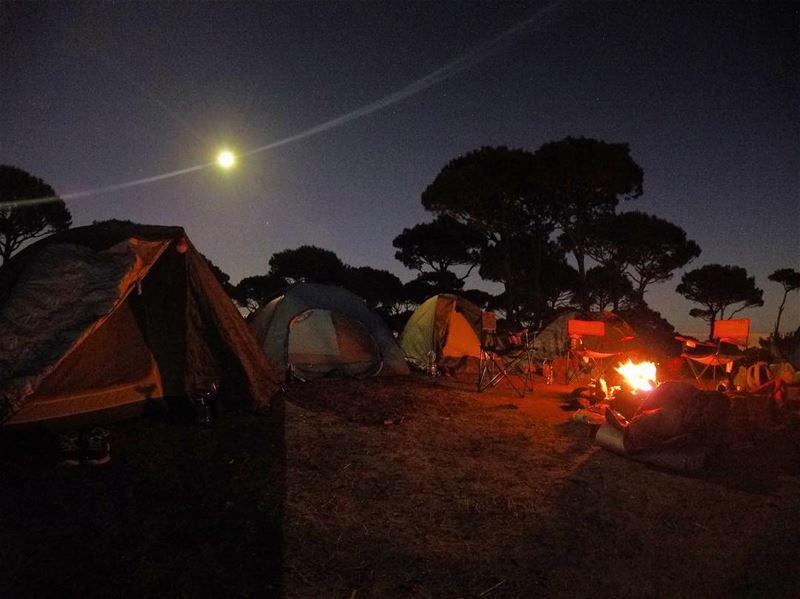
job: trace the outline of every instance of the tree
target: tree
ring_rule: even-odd
[[[706,319],[710,325],[709,340],[713,337],[714,324],[716,320],[726,318],[725,312],[728,307],[737,304],[742,304],[726,316],[730,318],[745,308],[763,305],[763,291],[755,285],[755,277],[748,277],[746,270],[742,267],[714,264],[710,264],[683,274],[681,283],[677,286],[676,291],[691,301],[701,304],[704,308],[690,310],[690,316]]]
[[[586,284],[590,305],[602,311],[609,307],[614,311],[618,310],[624,299],[633,294],[633,287],[630,280],[613,266],[595,266],[586,272]]]
[[[444,214],[429,223],[422,223],[406,229],[393,240],[393,246],[398,249],[394,257],[408,268],[423,273],[426,267],[436,273],[448,271],[454,266],[468,266],[467,272],[460,279],[465,280],[480,260],[480,250],[485,237],[472,227],[457,220],[451,216]]]
[[[425,208],[441,215],[448,215],[478,231],[483,235],[484,251],[494,251],[497,266],[494,279],[503,283],[506,288],[504,293],[506,318],[513,323],[516,318],[515,307],[518,303],[515,297],[513,258],[513,238],[523,236],[536,239],[545,245],[554,227],[544,204],[534,190],[533,174],[533,156],[527,151],[509,149],[505,147],[483,147],[448,162],[422,194],[422,203]]]
[[[620,200],[637,198],[642,194],[643,170],[632,158],[628,144],[622,143],[613,144],[588,138],[567,137],[563,140],[542,145],[533,155],[533,172],[538,191],[549,203],[553,217],[577,263],[579,278],[578,294],[582,308],[587,309],[589,300],[586,288],[586,242],[589,231],[601,219],[613,213]]]
[[[650,284],[670,280],[674,271],[685,266],[692,260],[700,255],[701,250],[696,242],[687,239],[686,232],[680,227],[668,221],[655,216],[636,211],[611,215],[601,220],[593,230],[587,233],[586,246],[586,254],[604,266],[616,269],[620,273],[626,273],[634,286],[632,290],[640,301],[644,301],[645,291]]]
[[[64,202],[58,197],[53,189],[43,181],[18,168],[7,165],[0,165],[0,265],[4,264],[25,242],[39,237],[68,229],[71,224],[71,215]],[[24,201],[51,197],[48,201],[37,202],[26,206]]]
[[[767,277],[770,280],[776,282],[782,285],[784,289],[783,297],[777,315],[773,336],[777,337],[779,333],[780,322],[787,298],[788,294],[792,291],[800,289],[800,272],[790,268],[783,268],[775,271]]]
[[[283,290],[288,286],[288,282],[282,277],[272,274],[266,274],[247,277],[243,278],[236,286],[234,290],[233,297],[238,303],[252,313],[264,306]]]
[[[314,246],[305,245],[298,248],[284,250],[273,255],[269,260],[270,274],[285,279],[290,283],[299,282],[309,282],[342,285],[346,284],[346,266],[334,252]]]
[[[402,301],[403,295],[403,284],[397,276],[388,271],[365,266],[363,267],[346,267],[346,288],[363,299],[369,308],[373,310],[378,309],[388,314],[392,312],[395,305]]]
[[[621,274],[626,272],[628,265],[624,251],[624,234],[622,228],[617,225],[618,214],[612,213],[598,218],[591,228],[587,230],[584,240],[584,254],[602,266],[612,268]],[[559,243],[565,251],[570,252],[574,250],[571,239],[563,232],[559,238]],[[578,291],[577,285],[575,289],[576,295]]]
[[[486,279],[503,282],[506,290],[502,298],[504,305],[510,304],[515,314],[517,323],[537,328],[550,316],[555,306],[575,287],[573,277],[574,269],[566,263],[563,252],[552,242],[544,242],[537,237],[525,235],[516,235],[510,239],[509,245],[511,249],[510,258],[506,259],[499,245],[488,247],[483,253],[479,274]],[[505,264],[510,264],[510,276],[505,273]]]
[[[403,291],[403,297],[410,304],[419,304],[434,295],[442,293],[460,293],[463,288],[464,282],[451,272],[446,271],[439,273],[428,272],[420,274],[414,279],[404,284]]]
[[[546,262],[546,266],[543,270],[542,287],[546,303],[546,310],[542,317],[541,325],[550,320],[558,310],[569,305],[573,296],[578,283],[578,273],[576,269],[567,263],[563,256],[558,259],[551,258]]]
[[[495,296],[485,291],[478,289],[468,289],[460,291],[459,295],[460,295],[483,310],[487,310],[492,303],[496,300]]]
[[[700,255],[701,249],[695,241],[687,239],[686,232],[680,227],[668,221],[652,215],[634,211],[620,214],[615,219],[616,226],[621,230],[622,255],[632,271],[630,276],[634,285],[633,291],[639,300],[643,301],[647,286],[653,283],[666,281],[672,278],[674,271],[685,266]]]

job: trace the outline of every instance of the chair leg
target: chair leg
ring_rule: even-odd
[[[705,364],[702,368],[694,366],[693,360],[687,358],[687,361],[698,386],[703,387],[702,376],[708,371],[709,365]]]
[[[481,350],[480,357],[478,383],[478,391],[481,392],[493,385],[494,378],[496,377],[495,371],[496,365],[494,355],[490,352]]]
[[[520,362],[520,356],[512,358],[506,360],[490,352],[481,353],[481,365],[479,368],[478,391],[481,392],[489,388],[497,385],[502,379],[506,379],[516,394],[520,397],[524,397],[527,387],[530,374],[530,367],[528,367],[522,375],[515,374],[512,369]],[[513,379],[519,375],[522,388],[517,387],[519,383],[515,383]]]

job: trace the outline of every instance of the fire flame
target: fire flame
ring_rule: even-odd
[[[639,391],[649,391],[653,390],[656,380],[656,364],[652,362],[644,362],[637,364],[629,360],[624,364],[620,364],[615,370],[623,376],[627,384],[631,387],[634,392]]]

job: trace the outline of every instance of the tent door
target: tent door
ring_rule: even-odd
[[[449,323],[446,343],[442,350],[443,357],[461,357],[466,356],[480,358],[480,342],[475,332],[462,314],[454,310],[451,315]]]
[[[320,309],[309,309],[295,316],[289,323],[287,362],[297,377],[305,380],[333,376],[363,376],[375,374],[380,368],[382,363],[380,352],[374,340],[362,324],[341,314]]]

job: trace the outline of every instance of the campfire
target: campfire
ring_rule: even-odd
[[[616,372],[622,375],[625,381],[633,393],[642,392],[648,392],[653,390],[657,384],[656,379],[656,363],[646,361],[639,363],[634,363],[630,358],[626,363],[622,364],[615,368]]]

